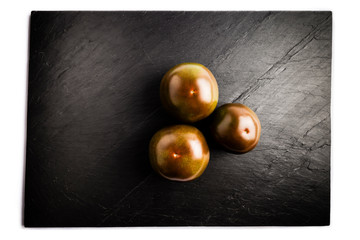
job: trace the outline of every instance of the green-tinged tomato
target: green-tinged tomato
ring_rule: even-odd
[[[202,133],[197,128],[186,125],[176,125],[164,128],[158,131],[152,138],[149,145],[149,152],[150,162],[154,170],[162,176],[170,180],[181,181],[189,181],[199,177],[203,173],[207,166],[209,161],[210,155],[209,149],[206,141]]]
[[[260,121],[255,113],[251,109],[244,105],[236,103],[231,104],[226,104],[216,109],[212,116],[211,129],[212,134],[214,139],[221,145],[227,149],[234,152],[240,153],[244,153],[254,149],[260,139],[261,127]]]
[[[215,78],[208,68],[198,63],[183,63],[173,67],[166,73],[162,79],[160,87],[160,98],[165,109],[175,117],[185,122],[195,122],[205,118],[213,112],[217,105],[219,93],[218,92],[218,86]]]

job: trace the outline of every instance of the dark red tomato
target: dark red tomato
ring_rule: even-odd
[[[260,138],[261,129],[261,125],[259,120],[257,116],[251,109],[244,105],[236,103],[226,104],[216,109],[213,115],[211,125],[211,129],[213,137],[216,141],[227,149],[234,152],[240,153],[244,153],[249,151],[253,149],[257,144]]]
[[[166,73],[162,79],[160,87],[160,95],[162,103],[165,109],[177,118],[185,122],[195,122],[205,118],[211,114],[216,107],[218,100],[218,86],[215,78],[211,72],[204,66],[198,63],[183,63],[173,67]]]
[[[149,147],[149,152],[150,162],[154,170],[162,176],[170,180],[183,181],[189,181],[199,177],[203,173],[207,166],[209,161],[210,155],[209,149],[205,139],[201,132],[197,128],[186,125],[176,125],[161,129],[151,139]]]

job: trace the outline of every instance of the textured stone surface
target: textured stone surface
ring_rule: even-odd
[[[329,12],[32,12],[31,20],[26,177],[24,226],[134,226],[197,225],[329,225],[330,197],[330,109],[332,18]],[[196,124],[207,137],[211,151],[211,157],[207,170],[199,179],[186,183],[172,182],[160,177],[153,172],[148,161],[147,148],[151,136],[163,126],[179,123],[167,115],[160,105],[159,86],[161,78],[168,69],[181,62],[200,62],[213,72],[219,84],[219,106],[228,102],[239,102],[247,105],[256,112],[262,124],[262,134],[258,146],[248,154],[238,155],[224,151],[208,137],[205,121]]]

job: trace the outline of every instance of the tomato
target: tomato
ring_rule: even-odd
[[[204,66],[198,63],[183,63],[173,67],[166,73],[162,79],[160,87],[160,98],[165,109],[176,118],[182,121],[190,123],[198,121],[207,117],[213,112],[217,105],[219,93],[218,92],[218,86],[215,78],[211,72]]]
[[[257,144],[260,138],[261,130],[261,126],[260,121],[256,114],[252,110],[246,106],[242,104],[234,103],[226,104],[216,109],[212,116],[211,125],[211,131],[214,139],[221,145],[227,149],[234,152],[240,153],[244,153],[249,151],[253,149]]]
[[[176,125],[164,128],[158,131],[152,138],[149,145],[149,154],[150,162],[154,170],[162,176],[168,179],[178,181],[189,181],[199,177],[205,170],[209,162],[210,154],[207,143],[202,133],[197,128],[186,125]]]

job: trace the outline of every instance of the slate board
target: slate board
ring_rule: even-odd
[[[136,12],[32,12],[31,19],[29,79],[28,88],[28,108],[24,221],[25,227],[104,226],[217,226],[328,225],[330,212],[330,117],[332,12]],[[219,87],[219,105],[230,102],[244,103],[254,110],[262,123],[262,134],[258,146],[250,153],[239,155],[227,152],[213,142],[206,132],[206,120],[196,124],[206,135],[211,151],[211,159],[205,172],[200,178],[190,182],[174,182],[161,178],[151,169],[147,154],[149,140],[156,131],[167,125],[179,123],[168,115],[161,106],[159,98],[159,85],[162,77],[168,69],[181,62],[198,62],[208,67],[217,79]]]

